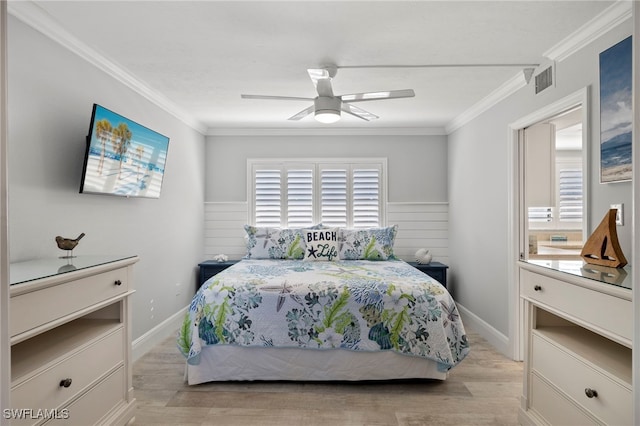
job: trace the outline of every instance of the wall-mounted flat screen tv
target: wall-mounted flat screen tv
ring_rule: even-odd
[[[103,194],[127,197],[159,198],[164,174],[169,142],[169,138],[99,105],[94,103],[89,131],[81,184],[80,193]]]

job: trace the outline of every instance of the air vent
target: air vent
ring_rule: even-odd
[[[554,67],[550,66],[535,76],[535,93],[537,94],[541,92],[549,87],[553,85],[553,68]]]

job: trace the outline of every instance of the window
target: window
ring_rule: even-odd
[[[556,160],[556,206],[552,207],[528,207],[528,215],[530,228],[535,229],[581,229],[583,217],[583,176],[581,163],[574,158],[565,158]]]
[[[560,222],[581,222],[583,215],[583,180],[581,167],[573,168],[567,167],[565,168],[559,168],[558,175],[559,188],[558,201],[558,218]]]
[[[250,159],[247,166],[250,171],[249,205],[251,218],[256,226],[290,227],[303,227],[321,223],[333,227],[371,227],[380,226],[384,223],[385,187],[383,178],[386,167],[386,159],[367,159],[363,161],[359,159],[287,160],[254,160]]]

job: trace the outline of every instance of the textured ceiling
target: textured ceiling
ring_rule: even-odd
[[[159,95],[207,129],[262,128],[324,128],[310,116],[298,122],[287,121],[289,117],[310,105],[304,101],[245,100],[240,98],[241,93],[309,97],[316,95],[306,70],[332,64],[339,68],[333,83],[334,93],[339,94],[412,88],[416,98],[365,102],[357,105],[381,117],[369,123],[348,115],[330,127],[347,128],[446,128],[455,119],[509,80],[522,73],[522,67],[416,68],[398,65],[476,64],[536,64],[548,61],[543,54],[610,6],[612,1],[360,1],[346,2],[286,1],[282,2],[214,1],[82,1],[36,1],[47,19],[146,86],[146,90]],[[393,65],[389,68],[340,68],[340,66]]]

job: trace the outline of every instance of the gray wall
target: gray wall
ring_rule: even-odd
[[[208,136],[206,148],[206,201],[214,202],[235,201],[247,201],[247,181],[246,162],[247,158],[267,157],[271,158],[352,157],[388,157],[388,202],[447,202],[447,149],[446,136],[390,136],[386,135],[364,136],[354,136],[284,135],[282,136]]]
[[[203,258],[204,184],[204,137],[168,113],[98,69],[13,17],[9,17],[8,123],[10,258],[14,261],[63,255],[54,242],[55,235],[76,237],[81,231],[87,234],[73,254],[80,255],[103,254],[138,254],[141,260],[135,267],[135,293],[133,297],[133,337],[137,338],[187,305],[195,289],[196,266]],[[78,193],[87,133],[94,101],[170,137],[170,144],[161,199],[131,199]]]
[[[591,130],[590,221],[590,231],[598,225],[611,203],[623,203],[628,214],[624,226],[617,229],[626,259],[631,260],[631,228],[632,186],[630,182],[603,185],[599,183],[599,89],[598,54],[631,34],[631,22],[627,21],[583,49],[556,65],[556,87],[535,96],[531,84],[479,116],[471,122],[449,135],[449,175],[451,281],[456,293],[457,301],[498,331],[508,337],[508,298],[509,278],[507,273],[508,255],[508,166],[511,160],[506,156],[510,124],[589,85],[591,104],[590,124]]]

